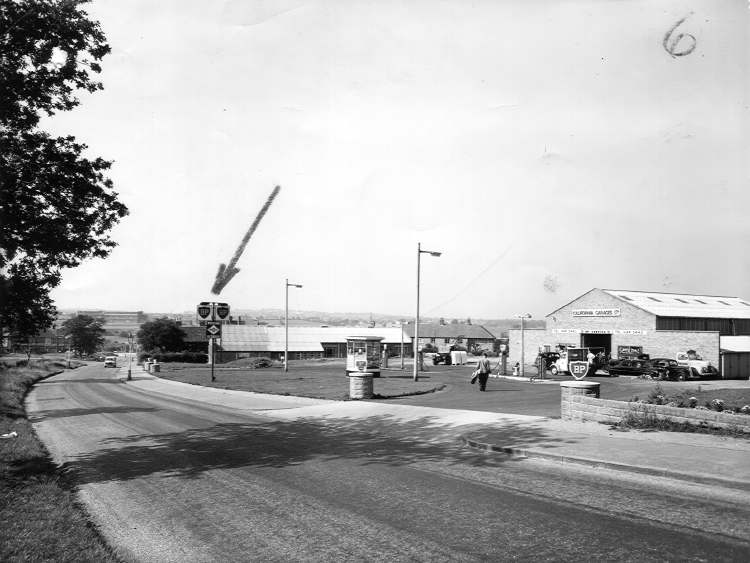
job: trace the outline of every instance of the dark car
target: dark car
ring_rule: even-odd
[[[558,352],[543,352],[538,355],[544,360],[545,370],[549,370],[561,356]]]
[[[432,358],[433,365],[445,364],[446,365],[452,365],[452,360],[450,352],[446,353],[435,353]]]
[[[617,360],[619,361],[610,362],[606,369],[610,375],[618,375],[642,376],[647,375],[656,379],[663,379],[667,374],[668,368],[663,366],[652,360],[629,359]]]
[[[667,358],[655,358],[650,361],[655,363],[660,367],[664,369],[663,379],[682,381],[690,379],[712,378],[718,376],[718,370],[710,365],[705,368],[703,373],[698,372],[698,370],[686,365],[678,363],[676,360]]]

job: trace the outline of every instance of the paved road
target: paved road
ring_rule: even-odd
[[[599,472],[483,454],[462,447],[435,428],[416,421],[398,424],[384,415],[358,419],[299,419],[267,416],[148,394],[117,381],[115,371],[93,366],[56,376],[36,386],[27,403],[36,429],[57,462],[79,475],[81,496],[109,541],[127,558],[143,561],[319,560],[466,561],[483,560],[742,561],[750,557],[750,517],[748,495],[660,480],[649,482]]]
[[[491,377],[488,381],[486,392],[480,392],[477,385],[471,385],[469,381],[473,366],[428,366],[429,371],[420,374],[420,380],[448,385],[443,391],[432,393],[388,399],[394,403],[442,408],[454,408],[492,412],[499,412],[535,416],[560,418],[560,389],[557,381],[571,380],[570,376],[553,378],[548,373],[546,382],[531,383]],[[633,395],[633,380],[628,380],[628,385],[623,386],[618,378],[602,377],[587,378],[600,383],[602,397],[618,400],[629,400]],[[655,383],[643,381],[641,386],[645,393],[654,387]],[[377,378],[374,383],[376,393],[378,382]]]

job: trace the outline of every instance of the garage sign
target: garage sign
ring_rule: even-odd
[[[619,317],[621,313],[620,308],[592,308],[590,309],[572,309],[572,317]]]
[[[589,366],[588,362],[582,361],[573,361],[569,363],[569,370],[572,376],[577,380],[583,379],[588,371]]]

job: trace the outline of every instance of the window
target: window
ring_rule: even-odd
[[[720,300],[718,300],[719,303],[729,306],[730,304],[724,301]]]
[[[656,302],[660,302],[662,301],[654,297],[650,296],[648,296],[648,299],[650,299]]]
[[[694,299],[697,303],[703,304],[707,304],[705,302],[699,299]]]
[[[620,295],[618,296],[628,301],[633,301],[633,299],[627,296],[623,295]]]
[[[450,344],[450,338],[444,338],[444,344]]]
[[[432,337],[434,338],[430,338],[430,343],[434,344],[436,342],[436,338]]]
[[[677,298],[674,298],[678,301],[682,303],[688,304],[687,303],[689,302],[683,299]]]

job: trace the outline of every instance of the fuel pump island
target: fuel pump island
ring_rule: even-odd
[[[381,369],[381,358],[380,353],[382,337],[374,336],[352,336],[346,338],[347,344],[347,353],[346,374],[349,380],[349,398],[354,399],[370,399],[374,396],[373,377],[379,377]]]
[[[352,336],[346,338],[347,344],[347,356],[346,369],[347,375],[366,372],[371,374],[375,377],[379,377],[381,369],[381,342],[384,337],[374,336]]]

